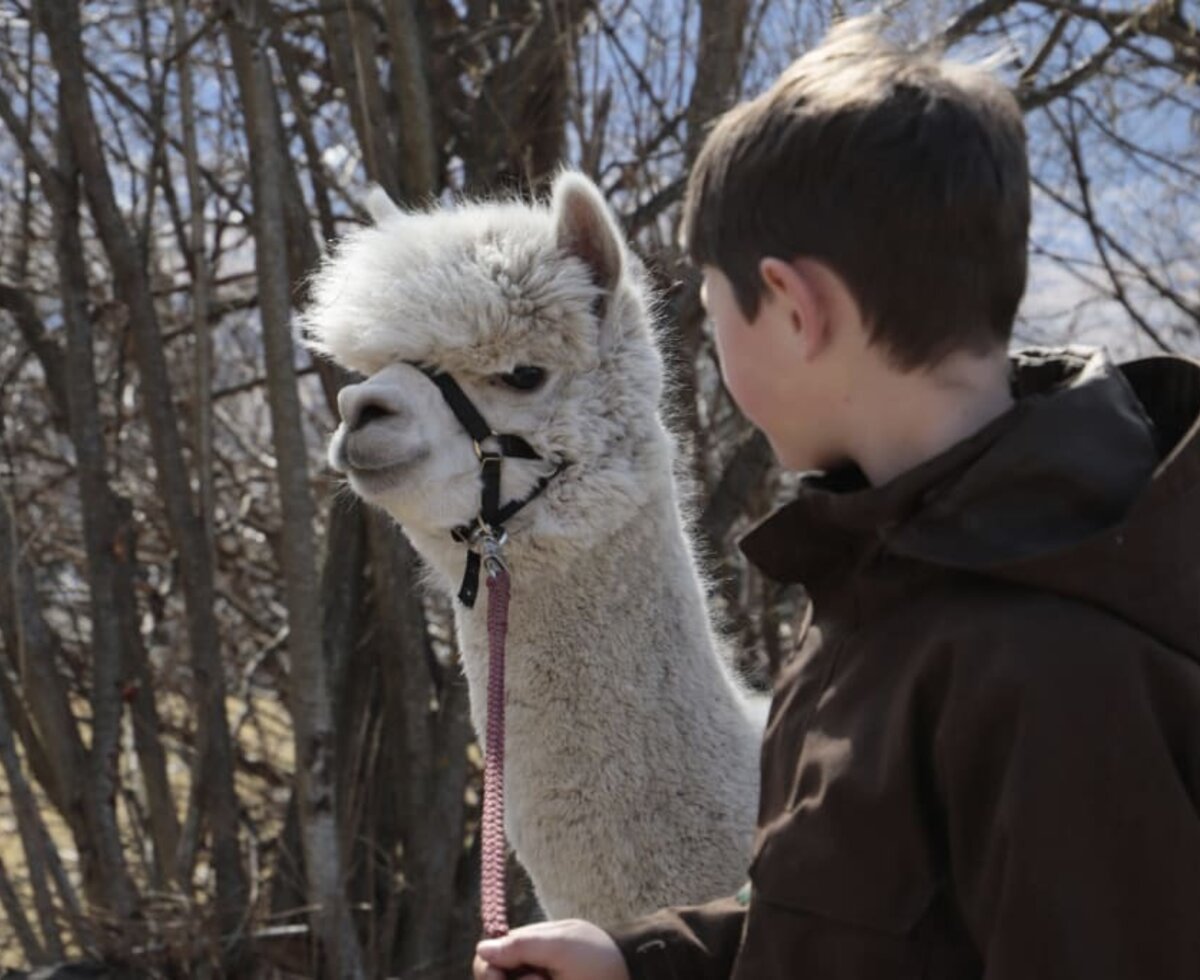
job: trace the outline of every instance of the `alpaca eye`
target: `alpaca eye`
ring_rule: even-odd
[[[513,371],[499,375],[499,379],[506,385],[516,390],[525,391],[531,391],[541,386],[546,376],[546,371],[540,367],[525,365],[518,365]]]

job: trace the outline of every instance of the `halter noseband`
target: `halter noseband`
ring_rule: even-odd
[[[448,406],[472,439],[475,452],[481,466],[481,510],[471,523],[452,528],[451,534],[454,540],[468,546],[467,561],[458,597],[466,608],[473,608],[478,591],[480,568],[484,555],[478,549],[482,548],[489,560],[499,560],[498,550],[506,538],[504,524],[546,489],[552,479],[567,467],[567,461],[560,462],[552,472],[540,478],[526,497],[500,505],[501,461],[505,458],[539,460],[544,459],[521,436],[495,433],[455,380],[448,373],[417,362],[407,362],[419,370],[436,385]],[[483,443],[493,439],[498,451],[487,450]]]

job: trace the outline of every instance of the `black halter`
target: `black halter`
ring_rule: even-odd
[[[505,541],[504,524],[524,507],[544,491],[552,479],[564,470],[568,463],[564,460],[550,473],[540,478],[527,496],[501,505],[500,498],[501,461],[505,458],[539,460],[543,458],[521,436],[495,433],[455,380],[447,373],[420,363],[408,362],[424,374],[437,386],[448,406],[473,440],[474,449],[481,466],[482,499],[480,512],[472,522],[452,529],[451,536],[468,547],[467,562],[458,598],[468,608],[473,607],[477,595],[482,556],[478,548],[482,542],[490,540],[495,547]],[[485,450],[484,444],[489,438],[495,441],[498,451]]]

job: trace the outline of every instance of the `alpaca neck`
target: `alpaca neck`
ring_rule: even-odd
[[[562,565],[527,568],[514,561],[508,664],[509,710],[516,716],[524,709],[537,718],[530,731],[544,733],[557,711],[565,728],[572,727],[578,712],[610,712],[614,725],[627,720],[604,705],[616,701],[624,712],[644,713],[638,724],[672,726],[674,739],[693,723],[742,726],[741,695],[718,651],[674,496],[654,493],[632,519]],[[482,731],[487,649],[485,602],[472,611],[460,610],[459,627],[477,727]],[[548,751],[561,751],[561,744],[549,737],[535,739]],[[707,706],[698,713],[690,704],[698,699]],[[679,710],[662,711],[671,704]]]
[[[751,718],[745,696],[720,655],[671,485],[665,477],[640,484],[647,495],[621,526],[584,544],[574,539],[567,555],[543,541],[514,539],[510,546],[512,585],[506,665],[506,737],[507,825],[511,842],[530,873],[545,909],[552,917],[579,916],[608,925],[668,904],[702,902],[731,892],[741,883],[749,856],[758,786],[758,723]],[[487,653],[486,598],[482,595],[473,610],[456,605],[458,632],[476,732],[486,731]],[[426,555],[446,580],[461,572],[462,553]],[[592,863],[589,854],[604,854],[604,862]]]

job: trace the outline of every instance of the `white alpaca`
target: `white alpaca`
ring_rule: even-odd
[[[557,180],[550,209],[498,202],[429,213],[401,213],[378,191],[369,203],[377,224],[352,232],[316,275],[306,327],[313,349],[368,377],[340,394],[343,422],[330,444],[329,459],[362,497],[392,514],[448,592],[458,590],[467,551],[449,533],[480,512],[480,470],[472,442],[438,390],[412,363],[435,366],[453,376],[495,431],[524,437],[543,459],[503,461],[501,502],[524,498],[559,461],[569,465],[508,524],[507,559],[513,582],[508,652],[507,831],[546,912],[553,917],[581,916],[608,925],[667,904],[694,903],[734,892],[744,880],[755,820],[762,707],[734,678],[709,622],[673,479],[674,445],[658,414],[664,372],[650,330],[646,286],[597,189],[582,175],[564,174]],[[485,731],[487,667],[486,595],[471,609],[454,603],[475,729]]]

